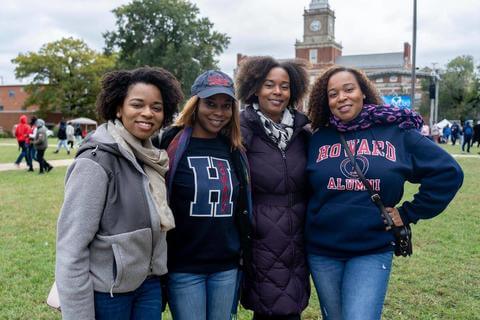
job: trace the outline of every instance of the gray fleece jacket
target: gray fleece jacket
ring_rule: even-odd
[[[166,261],[167,257],[166,233],[160,231],[160,220],[149,187],[148,178],[132,154],[116,143],[106,129],[106,125],[101,125],[80,149],[75,160],[67,171],[65,182],[65,196],[57,227],[56,264],[56,278],[63,319],[94,319],[94,291],[116,293],[130,292],[138,288],[148,275],[162,275],[167,273]]]

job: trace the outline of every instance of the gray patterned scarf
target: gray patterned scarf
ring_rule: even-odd
[[[284,110],[282,118],[280,123],[276,123],[263,113],[261,111],[258,104],[255,103],[252,105],[257,114],[258,114],[263,125],[263,127],[268,137],[277,145],[280,150],[284,151],[293,134],[294,118],[294,114],[292,110],[288,107]]]

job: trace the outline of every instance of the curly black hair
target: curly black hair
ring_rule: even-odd
[[[311,126],[313,130],[322,127],[328,126],[329,120],[331,113],[329,105],[327,90],[329,79],[335,74],[339,72],[349,72],[354,76],[358,83],[362,92],[365,96],[364,100],[364,104],[374,104],[379,105],[383,103],[383,102],[375,86],[361,70],[353,68],[335,65],[324,71],[316,80],[311,89],[308,104],[308,115],[311,121]]]
[[[279,67],[285,70],[288,74],[290,82],[290,97],[289,106],[296,106],[299,101],[304,97],[309,85],[305,62],[297,59],[293,60],[278,61],[269,56],[254,56],[247,58],[240,64],[236,78],[236,90],[239,100],[246,104],[258,103],[258,98],[255,94],[262,86],[264,81],[271,69]]]
[[[159,67],[150,67],[146,66],[131,70],[119,70],[110,72],[104,75],[101,84],[101,90],[97,98],[96,107],[98,114],[107,121],[116,119],[116,115],[119,107],[122,106],[125,99],[131,86],[137,83],[144,83],[153,85],[159,89],[162,95],[164,106],[164,118],[163,127],[171,123],[174,115],[178,108],[178,104],[183,100],[183,95],[180,84],[176,78],[168,71]]]

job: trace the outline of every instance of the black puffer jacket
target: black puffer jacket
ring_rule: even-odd
[[[246,275],[243,286],[242,303],[246,308],[265,315],[277,315],[300,314],[306,307],[310,296],[309,276],[305,255],[303,234],[307,200],[307,181],[305,171],[307,152],[307,140],[310,133],[303,128],[309,120],[302,114],[296,112],[294,134],[283,154],[280,150],[266,134],[258,116],[252,107],[248,106],[241,114],[242,135],[247,149],[247,155],[251,171],[253,206],[253,235],[252,244],[253,262],[251,275]]]

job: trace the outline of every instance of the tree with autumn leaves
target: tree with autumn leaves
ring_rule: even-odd
[[[115,65],[114,55],[106,55],[98,53],[88,47],[86,43],[81,40],[70,38],[63,39],[43,45],[38,52],[20,53],[12,62],[16,65],[15,72],[16,78],[31,78],[30,84],[26,86],[26,91],[29,95],[25,105],[39,105],[39,115],[59,111],[65,116],[70,117],[78,116],[95,117],[95,102],[99,89],[99,82],[102,75],[109,70],[113,69]]]
[[[12,62],[16,65],[15,74],[17,78],[32,79],[26,90],[30,94],[25,106],[40,105],[40,114],[52,111],[61,111],[65,117],[81,116],[95,117],[95,100],[100,88],[100,79],[105,72],[114,69],[131,69],[147,65],[163,67],[173,73],[182,84],[184,92],[188,95],[190,87],[197,75],[208,69],[216,68],[218,61],[214,59],[229,45],[229,37],[225,34],[214,31],[212,22],[207,18],[199,16],[199,9],[193,4],[184,0],[134,0],[130,3],[119,7],[112,11],[116,19],[116,29],[103,34],[105,41],[105,49],[103,53],[94,52],[83,40],[66,38],[43,45],[38,52],[20,53]]]

